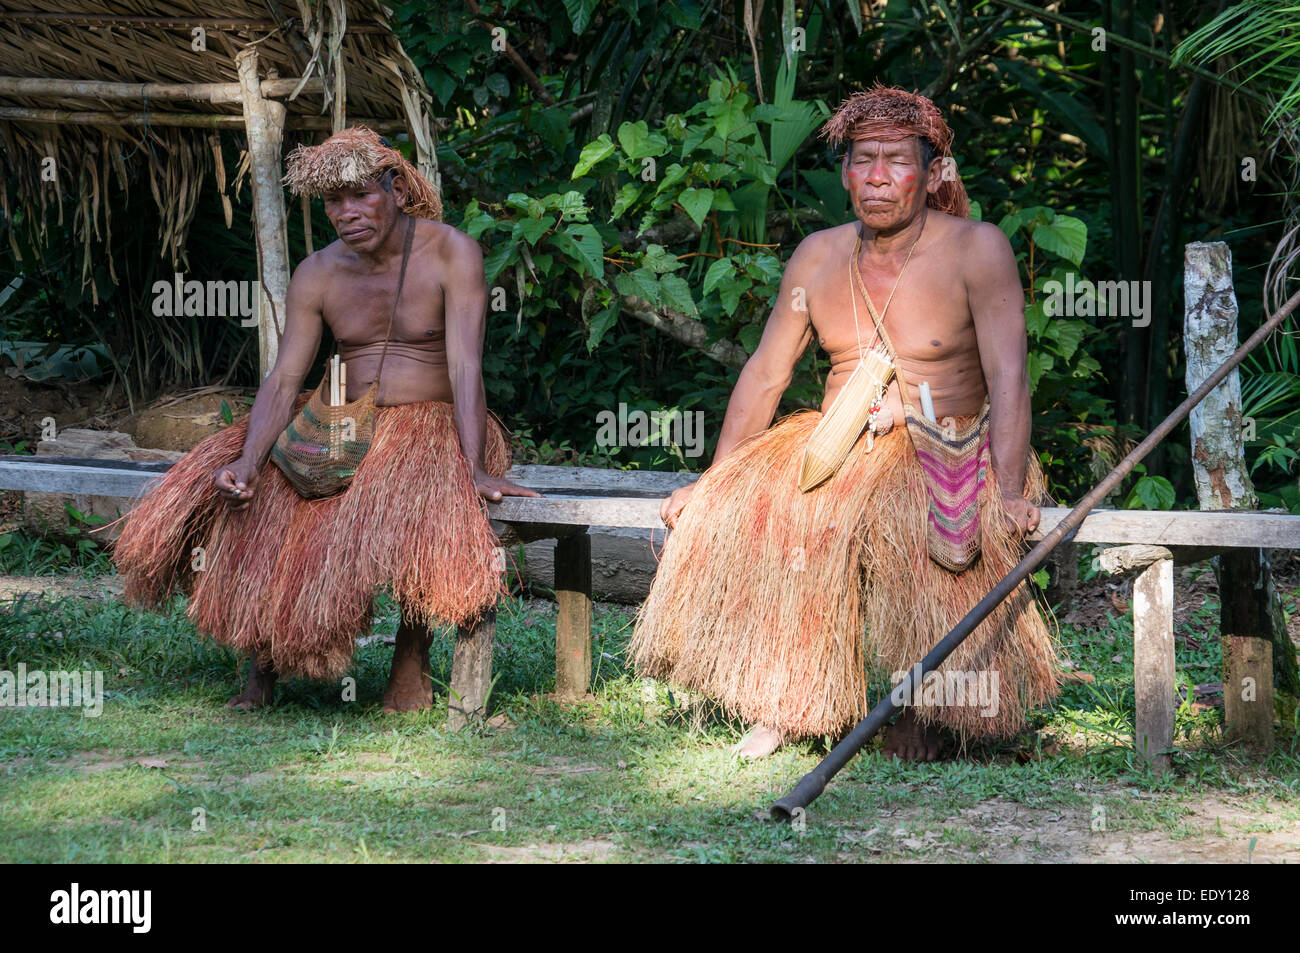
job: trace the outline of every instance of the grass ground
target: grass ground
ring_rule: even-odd
[[[622,658],[632,616],[623,607],[596,607],[592,700],[566,708],[544,698],[553,683],[554,607],[546,601],[514,599],[499,612],[494,724],[458,735],[445,731],[445,710],[385,717],[378,709],[391,649],[378,637],[359,649],[354,670],[356,701],[344,701],[341,685],[285,682],[274,709],[249,715],[224,708],[242,673],[235,656],[198,639],[178,601],[159,614],[127,610],[101,584],[83,579],[44,598],[10,594],[0,605],[0,669],[102,670],[107,694],[100,718],[73,708],[0,709],[0,860],[45,862],[256,861],[919,861],[1300,860],[1300,739],[1294,713],[1282,724],[1276,751],[1264,762],[1249,761],[1219,742],[1221,709],[1196,703],[1195,686],[1219,678],[1214,599],[1180,610],[1179,673],[1190,700],[1181,707],[1175,770],[1156,775],[1135,760],[1131,747],[1131,616],[1120,602],[1062,627],[1063,648],[1073,667],[1094,680],[1069,682],[1054,708],[1036,712],[1034,730],[1007,744],[973,748],[964,759],[926,765],[887,763],[874,747],[856,760],[795,827],[766,821],[766,808],[825,753],[822,739],[795,745],[760,763],[743,763],[727,752],[743,728],[700,703],[628,674]],[[395,631],[395,608],[381,597],[376,634]],[[434,659],[435,679],[447,682],[451,653],[446,645]]]

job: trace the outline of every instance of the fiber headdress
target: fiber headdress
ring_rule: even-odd
[[[924,96],[895,87],[886,87],[877,82],[873,88],[857,92],[848,98],[822,128],[820,134],[835,146],[863,138],[896,139],[915,134],[928,141],[940,157],[951,158],[953,135],[934,103]],[[969,201],[963,185],[953,169],[953,178],[942,181],[938,192],[927,195],[927,204],[932,208],[963,218],[969,218]]]
[[[414,217],[442,220],[442,203],[437,191],[398,151],[385,143],[378,134],[367,128],[359,126],[343,130],[316,146],[299,145],[287,156],[286,163],[288,171],[284,180],[294,194],[313,196],[346,187],[357,187],[388,170],[392,170],[403,175],[408,193],[404,211]]]

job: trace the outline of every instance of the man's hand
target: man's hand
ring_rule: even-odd
[[[475,487],[480,497],[492,501],[500,501],[503,496],[540,497],[539,493],[531,489],[524,487],[504,478],[493,477],[483,471],[475,473]]]
[[[660,515],[666,526],[673,528],[681,512],[690,500],[695,488],[695,483],[691,483],[676,490],[661,502]]]
[[[259,472],[256,464],[242,457],[233,463],[218,470],[214,475],[214,481],[220,495],[236,511],[242,510],[248,507],[255,495]]]
[[[1002,494],[1002,504],[1009,522],[1020,533],[1031,533],[1038,528],[1040,517],[1040,512],[1039,508],[1017,494]]]

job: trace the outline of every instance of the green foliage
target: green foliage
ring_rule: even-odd
[[[1057,499],[1074,499],[1095,475],[1088,471],[1080,472],[1076,461],[1088,452],[1081,443],[1086,433],[1078,424],[1105,421],[1110,412],[1107,400],[1102,395],[1100,365],[1087,346],[1098,330],[1085,319],[1052,312],[1048,283],[1065,283],[1069,274],[1076,271],[1084,260],[1088,241],[1088,227],[1079,219],[1043,206],[1031,206],[1007,212],[997,224],[1010,240],[1028,287],[1025,314],[1028,343],[1027,368],[1035,407],[1033,442],[1049,480],[1049,489]]]

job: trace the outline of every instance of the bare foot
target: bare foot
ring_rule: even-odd
[[[915,717],[911,709],[905,709],[894,724],[887,729],[884,741],[884,755],[907,761],[935,761],[938,757],[942,740],[942,730],[936,727],[923,726]]]
[[[426,627],[410,622],[403,613],[398,629],[389,680],[384,694],[382,711],[386,714],[424,710],[432,707],[433,701],[432,673],[429,653],[432,637]]]
[[[771,754],[783,745],[785,740],[783,734],[776,729],[760,724],[754,726],[739,743],[733,746],[729,751],[745,758],[758,759]]]
[[[243,692],[229,701],[228,705],[229,709],[248,711],[267,706],[272,703],[277,674],[271,662],[263,664],[253,657],[250,661],[248,679]]]

